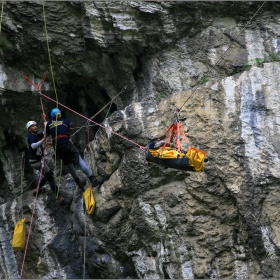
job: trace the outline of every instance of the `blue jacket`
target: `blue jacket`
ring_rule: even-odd
[[[55,145],[56,140],[57,142],[57,146],[69,142],[70,137],[69,139],[70,133],[69,134],[70,127],[70,123],[67,119],[63,119],[59,118],[57,121],[53,120],[49,121],[46,126],[46,135],[49,136],[50,134],[53,140],[53,145]]]

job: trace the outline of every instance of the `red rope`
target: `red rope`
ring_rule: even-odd
[[[21,271],[20,275],[20,279],[22,279],[22,275],[23,275],[25,261],[28,247],[31,231],[34,214],[35,212],[37,199],[39,190],[39,186],[42,178],[42,174],[44,167],[45,156],[45,152],[46,148],[44,150],[44,154],[42,162],[41,171],[40,169],[39,179],[36,191],[36,195],[34,199],[34,203],[33,207],[32,214],[29,227],[27,239],[25,248],[24,255],[22,263]]]
[[[52,101],[69,110],[85,119],[105,129],[109,131],[113,134],[118,136],[131,143],[137,146],[142,150],[145,151],[145,148],[137,143],[117,133],[94,121],[86,117],[79,113],[64,105],[45,95],[41,93],[39,93],[43,96]]]
[[[173,123],[167,130],[164,135],[165,135],[171,130],[172,130],[169,136],[162,147],[163,151],[164,150],[166,146],[171,140],[175,135],[176,137],[176,146],[179,152],[181,151],[180,134],[181,132],[187,144],[189,143],[188,139],[184,132],[183,128],[180,122],[176,123],[178,124]],[[188,148],[189,150],[189,145]]]
[[[40,95],[40,99],[43,115],[44,121],[46,121],[45,117],[43,104],[41,96],[43,96],[48,99],[80,116],[93,123],[105,129],[110,131],[112,134],[116,135],[133,144],[137,146],[142,150],[145,151],[145,148],[137,143],[109,129],[104,126],[99,124],[88,118],[84,116],[64,105],[41,93],[41,88],[43,84],[45,77],[45,75],[42,79],[39,85],[33,83],[28,77],[23,74],[22,73],[23,78],[27,80],[28,82],[34,86]],[[36,192],[36,196],[34,200],[34,204],[30,223],[27,240],[24,253],[24,256],[21,269],[20,278],[21,280],[23,272],[26,256],[29,241],[30,237],[33,219],[36,207],[36,203],[39,189],[39,184],[42,176],[42,172],[44,167],[45,155],[45,149],[44,151],[44,155],[42,163],[42,165],[40,173],[39,180]]]
[[[105,129],[110,131],[111,133],[116,135],[133,144],[139,147],[141,150],[145,151],[145,148],[137,143],[109,129],[104,126],[103,126],[84,116],[62,104],[41,93],[41,88],[43,84],[46,77],[46,72],[43,76],[39,85],[33,83],[27,76],[22,73],[23,78],[26,80],[35,87],[39,94],[43,96],[69,110],[78,115],[95,124]],[[42,100],[41,100],[41,104],[43,113],[44,113]],[[39,97],[41,98],[41,96]],[[45,119],[44,120],[45,122]]]
[[[35,212],[36,208],[36,204],[39,190],[39,186],[42,179],[42,175],[44,170],[44,165],[46,153],[46,146],[44,150],[44,155],[42,159],[42,163],[40,172],[38,184],[36,190],[36,195],[34,199],[34,203],[33,207],[32,214],[29,227],[27,239],[25,248],[23,260],[21,269],[20,278],[21,280],[23,274],[25,261],[28,247],[31,231],[33,219]],[[40,93],[42,87],[45,80],[47,74],[45,73],[42,78],[39,84],[34,84],[28,77],[23,74],[22,75],[25,80],[26,80],[35,87],[38,92]],[[46,121],[46,119],[42,98],[40,95],[40,100],[42,112],[42,116],[45,123]]]
[[[39,84],[36,84],[31,81],[27,76],[22,73],[21,73],[23,78],[28,81],[31,85],[33,85],[40,94],[40,92],[42,87],[44,83],[47,73],[44,73],[44,74]]]

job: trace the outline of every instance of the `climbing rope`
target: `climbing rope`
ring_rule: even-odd
[[[58,184],[57,183],[57,155],[56,153],[57,149],[57,126],[56,124],[55,133],[55,141],[54,150],[54,154],[55,160],[54,158],[55,166],[54,170],[55,172],[55,181],[56,185],[58,185],[57,187],[58,187],[57,196],[58,198],[58,193],[59,193],[61,177],[62,167],[62,160],[60,163],[60,171],[59,180]],[[56,120],[55,120],[57,124],[58,117],[57,119],[57,115],[54,116],[56,116]]]
[[[49,43],[48,38],[49,38],[48,35],[47,29],[46,18],[44,6],[44,2],[42,2],[43,13],[44,21],[44,26],[46,38],[47,47],[49,60],[50,66],[50,68],[52,76],[53,85],[56,97],[56,101],[57,105],[56,107],[58,107],[58,102],[57,104],[58,100],[57,93],[55,83],[53,69],[51,58],[50,51]]]
[[[29,229],[28,230],[28,234],[25,247],[23,260],[22,263],[20,275],[20,279],[22,279],[22,275],[23,275],[25,261],[28,247],[31,231],[33,220],[35,212],[37,199],[39,190],[39,186],[42,179],[42,177],[44,166],[45,158],[46,152],[45,154],[46,149],[45,147],[44,152],[44,154],[42,160],[41,168],[40,170],[38,184],[36,190],[36,195],[34,199],[34,201],[32,213],[30,221]]]
[[[16,194],[7,201],[12,201],[19,197],[21,194],[21,189],[19,192],[15,193]],[[23,188],[22,192],[23,194],[25,190],[26,191],[30,188],[31,184],[35,181],[35,178],[33,178],[33,179],[29,185],[24,188]]]
[[[2,25],[3,11],[4,5],[4,1],[2,1],[2,7],[1,12],[0,25],[0,34],[2,30]]]
[[[59,174],[58,185],[55,179],[55,181],[57,189],[56,198],[58,198],[58,194],[60,189],[62,177],[62,169],[63,165],[62,164],[62,160],[60,160],[60,167],[59,171],[60,170]],[[55,164],[56,162],[56,149],[55,151]],[[56,173],[57,171],[55,166],[55,175]],[[56,178],[56,175],[55,176]]]
[[[36,190],[36,195],[34,201],[33,209],[28,232],[28,235],[25,248],[23,261],[22,264],[21,270],[20,279],[22,279],[22,275],[23,273],[25,260],[28,247],[29,240],[31,232],[32,225],[33,219],[35,212],[36,208],[36,204],[39,190],[40,183],[42,179],[42,175],[44,172],[44,167],[46,155],[46,149],[47,147],[45,146],[43,155],[42,160],[39,176],[38,184]],[[22,73],[23,78],[28,81],[31,85],[33,85],[36,90],[40,93],[45,80],[47,74],[45,73],[42,78],[39,84],[36,84],[31,81],[27,76]],[[40,101],[42,113],[42,115],[45,125],[46,119],[46,117],[44,109],[43,101],[41,95],[40,96]],[[46,141],[45,139],[45,143],[46,145]]]
[[[145,151],[145,148],[137,143],[125,137],[120,134],[119,134],[104,126],[88,118],[77,112],[66,106],[61,103],[57,102],[57,104],[61,106],[87,120],[103,128],[113,134],[129,142],[134,145],[139,147],[141,150]],[[40,93],[41,95],[50,100],[54,102],[56,102],[55,100],[49,97],[42,93]]]
[[[44,83],[45,79],[47,75],[47,73],[44,73],[44,74],[39,84],[37,84],[33,82],[22,72],[20,72],[23,78],[31,84],[37,91],[39,94],[41,91],[41,89]]]
[[[41,90],[45,80],[47,73],[44,73],[44,74],[39,84],[33,83],[27,76],[22,73],[21,73],[23,78],[27,81],[36,89],[39,94],[40,98],[41,109],[42,111],[42,116],[45,124],[46,120],[46,115],[45,115],[43,103],[41,95]],[[57,172],[56,155],[57,139],[55,142],[55,148],[54,146],[55,154],[55,182],[57,186],[58,184],[58,189],[57,196],[59,191],[60,185],[60,180],[59,178],[59,183],[57,184],[56,176]],[[60,178],[61,176],[62,168],[60,168]],[[57,126],[56,128],[56,136],[57,134]],[[57,122],[57,117],[56,120]]]
[[[93,119],[101,112],[109,105],[111,106],[110,103],[111,105],[113,101],[125,90],[126,90],[127,87],[125,87],[127,86],[123,87],[123,89],[111,100],[98,111],[94,116],[90,117],[90,119]],[[73,134],[70,136],[72,137],[84,127],[89,123],[87,121],[82,127]]]
[[[216,63],[210,68],[202,78],[206,76],[208,73],[212,72],[212,71],[214,68],[220,61],[226,53],[230,48],[234,42],[236,42],[238,38],[247,26],[248,25],[250,24],[253,19],[258,13],[260,10],[264,5],[267,1],[264,1],[262,4],[255,13],[252,17],[246,24],[234,40],[233,39],[229,46],[225,51],[220,57]],[[199,85],[197,85],[195,89],[193,91],[180,108],[180,111],[182,108],[190,98],[196,91],[198,89]]]
[[[83,269],[83,279],[85,279],[85,272],[86,256],[86,215],[87,217],[86,212],[86,207],[84,207],[84,211],[85,223],[84,238],[84,253],[83,251],[84,256],[83,254],[84,259],[83,262],[84,260]],[[83,206],[85,206],[84,203],[83,201]]]
[[[87,134],[88,138],[87,140],[88,140],[87,146],[88,144],[89,146],[90,140],[90,125],[89,125],[87,127],[87,132],[88,136]],[[89,121],[88,123],[89,124]]]
[[[23,198],[22,200],[23,192],[23,185],[24,177],[25,161],[25,154],[26,153],[22,152],[21,170],[21,193],[20,197],[21,213],[21,220],[23,217]]]
[[[107,113],[104,119],[106,119],[108,115],[112,105],[112,102],[111,102],[109,107],[107,111]]]
[[[55,84],[53,68],[52,63],[50,51],[49,42],[49,38],[47,30],[46,15],[44,6],[44,2],[42,2],[43,15],[44,21],[44,27],[46,38],[47,47],[49,60],[52,79],[54,89],[56,98],[56,106],[58,109],[58,98]],[[54,146],[55,154],[55,182],[57,185],[57,165],[56,163],[57,159],[56,154],[57,144],[57,140],[55,140],[55,148]],[[60,168],[60,173],[58,185],[57,198],[58,196],[59,191],[60,187],[61,177],[62,168]],[[56,136],[57,134],[57,126],[56,128]],[[56,120],[57,122],[57,117]]]

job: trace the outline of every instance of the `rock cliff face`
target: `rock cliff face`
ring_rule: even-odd
[[[280,257],[279,182],[280,178],[279,155],[280,151],[279,42],[279,2],[273,2],[173,2],[143,2],[137,1],[103,2],[5,2],[0,37],[1,58],[0,87],[1,128],[0,135],[0,278],[17,278],[22,274],[22,278],[141,278],[150,279],[167,278],[278,278]],[[82,194],[69,173],[65,172],[60,187],[63,195],[75,198],[70,207],[59,206],[51,190],[39,196],[37,202],[32,195],[36,182],[27,157],[25,123],[32,119],[40,123],[42,112],[40,102],[41,96],[46,114],[57,104],[37,93],[21,76],[21,71],[37,84],[47,69],[48,73],[42,93],[61,103],[62,114],[72,122],[75,143],[93,172],[106,180],[95,192],[96,212],[91,216],[84,214]],[[175,107],[181,107],[180,119],[191,144],[206,151],[209,160],[202,172],[187,172],[146,163],[144,150],[138,149],[164,133],[174,120]],[[14,226],[21,217],[26,217],[26,231],[33,220],[27,253],[13,251],[11,244]],[[93,120],[103,125],[98,131],[98,125],[82,127],[87,120],[67,108],[87,117],[93,116],[126,86],[125,90]],[[48,149],[48,160],[53,163],[53,149]],[[86,179],[82,171],[78,171],[80,177]],[[32,221],[34,204],[36,211]]]

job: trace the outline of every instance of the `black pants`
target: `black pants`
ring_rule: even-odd
[[[40,188],[47,182],[48,182],[52,190],[55,194],[57,196],[61,195],[60,194],[58,191],[58,189],[55,183],[54,176],[53,177],[53,173],[50,169],[48,172],[46,172],[44,176],[41,180],[40,185],[39,183],[39,188]]]
[[[67,165],[70,163],[74,164],[74,166],[78,165],[79,161],[79,155],[80,155],[78,150],[73,143],[69,141],[69,142],[59,145],[56,149],[56,153],[57,159],[59,159],[63,160],[64,164]]]

